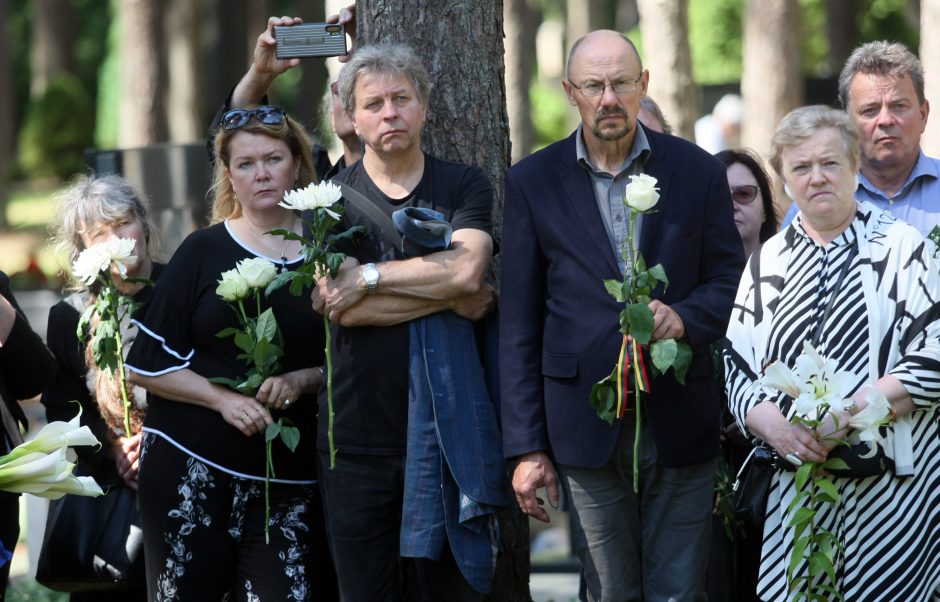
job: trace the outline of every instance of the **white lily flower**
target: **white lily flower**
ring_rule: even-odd
[[[864,398],[868,405],[849,419],[849,426],[855,430],[859,440],[869,442],[877,441],[881,439],[880,427],[885,423],[890,413],[890,405],[886,397],[879,390],[872,388],[865,394]]]
[[[93,477],[87,476],[75,476],[70,474],[64,479],[53,483],[50,487],[43,491],[39,492],[29,492],[35,495],[49,499],[58,499],[68,494],[96,497],[105,494]]]
[[[73,264],[72,269],[74,277],[87,286],[92,285],[99,273],[108,271],[113,263],[123,277],[127,276],[127,264],[136,262],[137,257],[132,254],[136,243],[136,239],[116,238],[91,246],[83,250]]]
[[[781,392],[791,397],[796,398],[801,394],[801,386],[795,374],[780,361],[778,360],[766,367],[760,382],[761,386]]]
[[[287,209],[303,211],[321,208],[335,219],[340,219],[340,215],[329,208],[342,197],[342,192],[340,187],[329,181],[317,183],[311,183],[307,187],[290,191],[285,194],[283,201],[278,205]]]

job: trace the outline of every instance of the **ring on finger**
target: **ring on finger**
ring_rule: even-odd
[[[241,420],[246,421],[247,421],[249,417],[247,412],[243,412],[242,417],[241,415]]]
[[[796,466],[800,466],[803,462],[801,457],[798,452],[792,452],[785,455],[787,461]]]
[[[291,399],[288,398],[283,401],[283,406],[285,407],[289,406],[292,402]]]

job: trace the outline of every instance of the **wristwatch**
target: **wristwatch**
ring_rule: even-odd
[[[362,276],[367,288],[366,290],[367,294],[374,294],[377,289],[377,284],[380,277],[380,273],[377,267],[374,263],[368,263],[364,265],[362,272]]]

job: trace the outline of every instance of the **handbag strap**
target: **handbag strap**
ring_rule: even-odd
[[[391,244],[392,248],[396,249],[401,248],[402,238],[392,221],[391,217],[383,211],[372,202],[363,194],[347,184],[340,182],[339,184],[344,198],[358,210],[369,218],[375,224],[382,239]]]

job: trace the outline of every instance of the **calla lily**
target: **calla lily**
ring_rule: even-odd
[[[0,457],[0,490],[17,493],[28,493],[56,500],[67,493],[90,496],[98,496],[104,494],[92,477],[76,477],[72,474],[75,464],[67,460],[66,449],[71,446],[87,445],[98,446],[99,442],[87,427],[78,425],[80,414],[68,422],[57,421],[48,424],[32,439],[18,446],[8,454]]]

